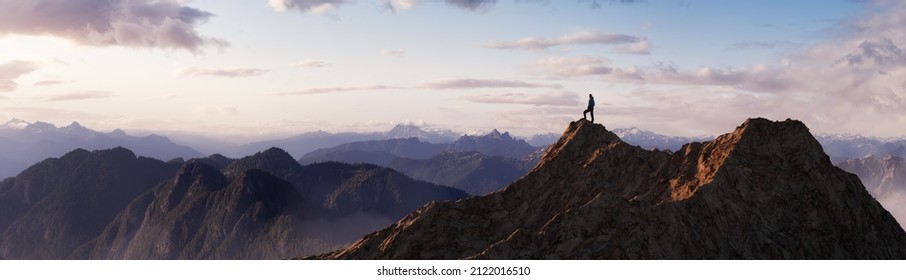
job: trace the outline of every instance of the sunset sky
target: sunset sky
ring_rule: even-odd
[[[580,118],[589,93],[597,97],[596,120],[609,128],[637,127],[668,135],[695,136],[727,133],[749,117],[802,119],[815,133],[854,133],[883,137],[906,136],[906,10],[903,1],[705,1],[685,0],[641,1],[423,0],[202,0],[197,1],[79,0],[0,0],[0,123],[12,118],[65,125],[73,121],[97,130],[184,131],[218,136],[244,134],[264,137],[293,135],[308,131],[380,131],[405,122],[460,131],[500,129],[527,136],[539,132],[562,132],[569,121]]]

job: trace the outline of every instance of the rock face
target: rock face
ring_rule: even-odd
[[[837,166],[844,170],[858,175],[865,187],[900,223],[906,229],[906,160],[900,157],[892,156],[876,157],[878,156],[867,156],[857,159],[851,159],[837,163]]]
[[[388,228],[368,235],[346,248],[317,257],[335,259],[776,259],[906,259],[906,234],[890,214],[875,201],[854,175],[834,167],[806,126],[798,121],[773,122],[763,119],[750,119],[733,132],[704,143],[691,143],[672,153],[645,150],[627,144],[600,125],[582,120],[572,123],[531,172],[499,192],[454,202],[435,202],[417,210]]]

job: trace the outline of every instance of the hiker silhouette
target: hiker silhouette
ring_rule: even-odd
[[[589,93],[589,99],[587,108],[583,113],[583,119],[587,119],[586,116],[587,112],[591,114],[591,122],[594,122],[594,109],[595,103],[594,98],[591,93],[590,95]]]

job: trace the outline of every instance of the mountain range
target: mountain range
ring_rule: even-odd
[[[140,156],[150,157],[166,161],[175,158],[196,158],[204,156],[192,148],[171,142],[168,138],[157,135],[150,135],[141,137],[131,136],[120,130],[104,133],[89,129],[75,122],[63,127],[57,127],[50,123],[38,122],[30,123],[16,119],[12,119],[0,127],[0,178],[5,178],[17,174],[32,164],[50,157],[58,157],[75,149],[95,150],[100,149],[108,149],[120,146],[128,148]]]
[[[539,164],[525,176],[498,192],[453,202],[434,202],[419,209],[385,229],[370,234],[342,249],[316,257],[333,259],[743,259],[906,259],[906,233],[891,215],[869,193],[856,176],[835,167],[803,122],[789,120],[777,122],[760,119],[749,119],[734,131],[707,142],[688,144],[674,152],[643,149],[625,142],[601,125],[582,120],[572,122],[557,142],[550,147]]]
[[[389,162],[386,166],[399,171],[413,178],[437,184],[451,186],[474,195],[482,195],[496,191],[514,181],[525,174],[527,169],[524,162],[515,159],[498,156],[487,156],[479,152],[445,151],[431,158],[422,160],[403,158],[399,158]]]
[[[217,155],[201,159],[164,161],[138,156],[127,149],[121,147],[108,150],[89,151],[77,149],[59,158],[47,159],[0,183],[0,259],[270,259],[322,252],[353,240],[362,234],[382,227],[430,201],[465,198],[467,194],[456,189],[415,180],[391,169],[370,165],[352,165],[333,162],[302,166],[285,151],[273,148],[236,160]]]
[[[385,132],[360,133],[352,132],[333,133],[322,131],[308,132],[282,139],[258,141],[233,147],[227,148],[222,153],[227,156],[238,157],[245,156],[270,147],[279,147],[297,158],[318,149],[333,147],[342,144],[365,141],[378,140],[417,138],[420,141],[438,144],[453,142],[459,135],[449,130],[439,129],[423,129],[411,124],[400,124]]]
[[[521,176],[536,164],[542,148],[535,148],[523,140],[514,138],[507,132],[501,133],[497,129],[487,134],[479,136],[464,135],[454,142],[447,144],[423,142],[416,138],[373,140],[343,144],[330,148],[318,149],[303,156],[298,160],[303,164],[332,161],[352,163],[367,163],[385,166],[398,170],[414,178],[438,184],[456,187],[471,194],[480,195],[495,191]]]

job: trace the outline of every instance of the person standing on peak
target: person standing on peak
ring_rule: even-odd
[[[587,119],[586,116],[587,113],[591,113],[591,122],[594,122],[594,109],[595,103],[594,98],[591,93],[590,95],[589,93],[589,99],[587,108],[583,113],[583,119]]]

